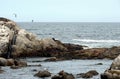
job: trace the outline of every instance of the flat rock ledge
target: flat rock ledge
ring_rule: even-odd
[[[0,57],[10,58],[27,57],[55,57],[59,60],[70,59],[101,59],[106,58],[113,59],[117,57],[120,53],[120,47],[104,48],[98,48],[84,49],[83,46],[79,45],[72,44],[66,43],[62,43],[61,41],[57,40],[54,38],[47,38],[43,39],[41,38],[37,38],[37,36],[32,33],[29,32],[24,29],[22,29],[14,22],[8,19],[1,17],[0,18]]]

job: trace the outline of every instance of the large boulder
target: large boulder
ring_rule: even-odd
[[[14,22],[8,19],[4,18],[0,18],[0,56],[5,56],[7,53],[7,55],[9,54],[13,57],[19,57],[34,56],[51,56],[46,52],[51,52],[56,51],[54,52],[61,51],[67,51],[67,48],[59,41],[54,39],[54,38],[39,39],[36,37],[37,36],[23,29],[19,28],[19,26]],[[10,57],[9,55],[8,57]]]
[[[101,75],[101,79],[120,79],[120,55],[116,58],[115,59],[111,65],[109,69],[108,69],[102,74]]]

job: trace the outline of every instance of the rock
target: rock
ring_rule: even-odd
[[[94,64],[97,65],[103,65],[103,63],[96,63],[98,64]]]
[[[35,72],[38,70],[36,69],[31,70],[34,72]]]
[[[33,76],[42,77],[40,78],[45,77],[50,77],[51,75],[51,73],[45,70],[46,71],[40,71]]]
[[[83,78],[93,78],[91,77],[95,76],[99,74],[96,70],[92,70],[85,73],[83,73],[77,74],[77,75]]]
[[[101,79],[106,79],[104,78],[109,79],[120,79],[120,55],[116,58],[115,58],[109,69],[108,69],[102,74],[101,75]]]
[[[51,79],[63,79],[62,76],[56,75],[54,75],[54,77],[53,75]]]
[[[43,65],[39,64],[37,65],[27,65],[27,67],[34,67],[32,66],[36,67],[39,67]]]
[[[49,58],[43,61],[55,61],[59,60],[55,57],[50,57],[52,58]]]
[[[10,66],[15,65],[14,60],[15,59],[7,59],[7,66]]]
[[[68,43],[64,43],[64,45],[68,50],[69,51],[82,50],[83,48],[83,46],[79,45],[72,44]]]
[[[4,70],[0,70],[0,74],[4,72]]]
[[[9,68],[14,69],[20,69],[22,67],[18,66],[16,66],[14,65]]]
[[[7,59],[0,57],[0,66],[7,66]]]
[[[24,67],[26,67],[27,66],[27,62],[18,60],[15,60],[15,66]]]
[[[53,76],[52,79],[75,79],[75,77],[73,75],[63,71],[60,71],[58,74],[58,75]]]

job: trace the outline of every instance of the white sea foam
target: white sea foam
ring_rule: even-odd
[[[73,41],[85,42],[90,43],[90,42],[93,43],[119,43],[120,41],[120,40],[99,40],[87,39],[73,39]]]

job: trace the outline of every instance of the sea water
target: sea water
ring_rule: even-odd
[[[53,23],[43,22],[44,23],[39,22],[35,22],[31,23],[27,22],[20,22],[18,23],[21,28],[26,29],[26,30],[35,34],[40,38],[54,38],[61,41],[65,43],[71,43],[76,44],[83,45],[87,46],[91,48],[96,47],[94,48],[101,47],[105,47],[120,46],[120,23],[78,23],[80,22],[74,23],[63,23],[61,22],[57,23],[51,22]],[[39,57],[37,58],[27,58],[22,60],[27,61],[28,65],[37,65],[41,64],[43,66],[38,66],[26,67],[19,69],[11,69],[8,67],[2,67],[3,70],[5,70],[5,72],[1,74],[0,75],[0,79],[42,79],[42,78],[34,77],[34,74],[41,70],[47,69],[49,71],[54,75],[58,73],[59,71],[63,70],[69,73],[72,73],[75,77],[75,79],[83,79],[81,78],[77,78],[75,74],[84,73],[90,70],[95,70],[100,73],[99,74],[99,75],[92,78],[90,79],[100,79],[100,74],[104,72],[105,70],[109,68],[113,60],[109,60],[105,59],[101,60],[71,60],[52,62],[35,62],[38,61],[45,59],[40,57]],[[104,65],[95,65],[98,63],[102,63]],[[50,77],[48,78],[43,78],[45,79],[51,79]],[[38,71],[32,71],[36,69]]]
[[[71,73],[74,75],[75,79],[83,79],[85,78],[78,78],[77,75],[77,74],[84,73],[85,73],[90,70],[96,70],[99,74],[99,75],[95,76],[92,78],[90,79],[100,79],[100,75],[102,73],[107,69],[109,68],[112,62],[112,60],[105,59],[101,60],[67,60],[63,61],[51,62],[41,62],[42,61],[46,58],[41,58],[41,57],[39,58],[29,58],[23,59],[21,60],[27,61],[28,65],[33,65],[31,66],[25,67],[18,69],[12,69],[9,67],[2,67],[2,70],[6,71],[5,72],[1,74],[0,75],[0,79],[51,79],[51,77],[44,78],[40,78],[33,76],[39,71],[47,70],[52,73],[52,76],[57,74],[58,73],[63,70],[66,72]],[[98,63],[102,63],[104,65],[97,65]],[[40,64],[43,66],[37,66],[35,65],[39,65]],[[38,71],[33,71],[36,70]],[[40,62],[38,62],[39,60]]]
[[[26,30],[31,32],[35,34],[40,38],[54,38],[59,40],[65,43],[71,43],[75,44],[84,45],[90,47],[90,48],[105,47],[120,46],[120,23],[94,23],[96,22],[89,23],[83,22],[85,23],[75,22],[32,22],[34,23],[26,22],[20,22],[22,23],[17,23],[19,24],[21,28],[26,29]]]

